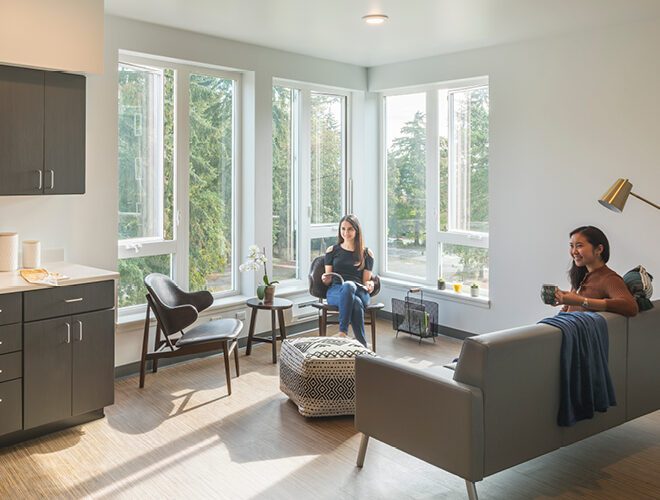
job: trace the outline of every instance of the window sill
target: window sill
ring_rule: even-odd
[[[245,307],[246,301],[255,296],[237,295],[232,295],[215,299],[212,305],[201,314],[201,317],[206,317],[210,315],[216,314],[221,311]],[[144,323],[145,318],[146,304],[138,310],[126,314],[122,314],[121,309],[118,313],[117,322],[117,326],[119,330],[130,330],[135,329],[135,327]],[[288,297],[305,294],[308,288],[300,283],[293,283],[290,285],[276,286],[276,297]],[[153,319],[153,312],[151,316]]]
[[[489,297],[482,296],[478,297],[473,297],[468,293],[458,293],[451,290],[440,290],[432,288],[427,285],[413,282],[379,276],[382,284],[395,289],[408,290],[411,288],[419,288],[423,291],[424,295],[431,298],[451,301],[482,308],[490,308],[491,303]]]

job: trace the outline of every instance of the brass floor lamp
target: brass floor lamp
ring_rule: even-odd
[[[603,206],[615,212],[620,213],[622,212],[629,195],[631,195],[641,200],[660,210],[660,206],[659,206],[640,196],[632,192],[631,193],[632,185],[628,179],[623,179],[619,178],[598,201]]]

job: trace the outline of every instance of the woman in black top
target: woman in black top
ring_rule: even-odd
[[[357,218],[353,215],[346,215],[341,219],[338,234],[338,243],[328,248],[325,255],[325,273],[322,278],[323,282],[330,287],[327,292],[327,303],[339,307],[339,324],[340,336],[346,337],[350,322],[356,339],[366,347],[364,324],[364,309],[369,303],[370,298],[369,294],[374,288],[374,284],[371,278],[374,260],[372,251],[364,248],[361,229]],[[328,273],[336,273],[340,275],[341,279]]]

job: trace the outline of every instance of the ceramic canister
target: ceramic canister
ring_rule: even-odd
[[[13,271],[18,270],[18,233],[0,233],[0,272]]]
[[[22,244],[22,267],[26,269],[36,269],[41,267],[41,248],[40,241],[34,240],[24,240]]]

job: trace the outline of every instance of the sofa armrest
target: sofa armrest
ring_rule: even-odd
[[[428,373],[380,358],[361,356],[356,359],[356,403],[355,426],[361,432],[470,481],[476,482],[483,478],[483,403],[481,389],[452,380],[453,371],[445,369],[446,375]]]

